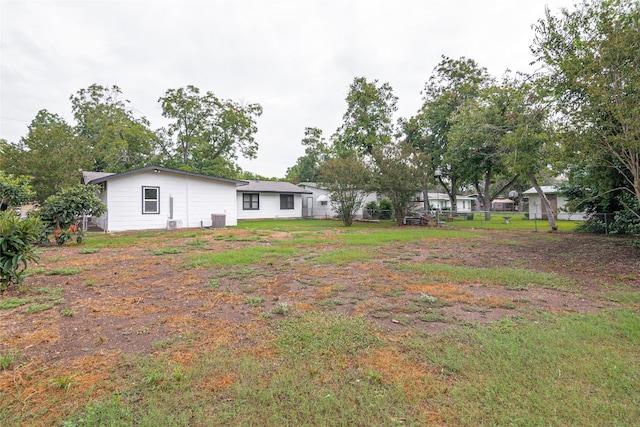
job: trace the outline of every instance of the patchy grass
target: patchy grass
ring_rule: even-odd
[[[621,425],[640,425],[640,383],[637,354],[640,332],[637,265],[625,239],[576,237],[572,234],[466,230],[448,226],[399,228],[380,223],[358,223],[349,229],[334,221],[244,221],[237,229],[167,231],[97,235],[100,257],[79,256],[76,245],[48,248],[41,262],[42,274],[28,276],[23,285],[0,296],[0,363],[6,354],[8,370],[0,373],[0,425],[134,426],[244,425]],[[79,269],[76,279],[43,274],[59,267]],[[164,248],[180,248],[171,261],[148,255]],[[41,358],[42,354],[56,354],[55,360]],[[544,257],[552,247],[557,257]]]
[[[530,269],[507,267],[477,268],[445,264],[423,263],[413,263],[398,266],[399,270],[414,272],[421,274],[424,280],[443,282],[482,284],[503,286],[509,289],[520,290],[525,290],[529,287],[539,287],[567,291],[576,290],[576,283],[571,279],[558,274],[535,271]]]
[[[224,251],[226,252],[207,253],[188,255],[187,258],[190,261],[183,266],[187,268],[222,266],[230,266],[249,265],[261,261],[267,262],[279,258],[289,257],[296,254],[296,249],[288,245],[270,245],[268,246],[250,246],[234,250]]]
[[[439,404],[452,409],[445,418],[450,425],[635,425],[640,419],[640,408],[637,404],[638,393],[635,386],[640,380],[640,371],[635,357],[640,336],[640,317],[631,311],[614,311],[598,315],[588,314],[575,314],[558,317],[549,316],[536,323],[505,319],[485,328],[458,329],[435,341],[414,340],[407,344],[413,358],[436,366],[451,383],[451,389],[437,399]]]
[[[27,297],[23,298],[15,297],[8,297],[0,299],[0,310],[10,310],[14,308],[22,306],[33,302],[33,298]]]
[[[168,247],[164,248],[156,249],[152,250],[153,255],[161,255],[174,254],[178,254],[182,252],[179,248],[171,247]]]
[[[50,270],[47,270],[43,273],[46,275],[53,275],[68,276],[75,275],[79,274],[82,270],[83,269],[72,267],[60,267],[58,268],[54,268]]]
[[[461,228],[470,228],[500,230],[515,230],[538,231],[542,232],[551,230],[547,221],[538,219],[527,219],[523,214],[513,213],[515,214],[507,213],[502,214],[498,213],[493,213],[489,221],[484,219],[484,214],[475,213],[473,220],[468,220],[464,217],[456,217],[451,221],[445,222],[446,226]],[[570,232],[585,221],[563,220],[557,220],[556,223],[559,232]],[[503,216],[509,216],[509,224],[505,223]]]

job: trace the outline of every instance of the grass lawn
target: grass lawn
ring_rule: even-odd
[[[390,223],[357,223],[348,228],[329,220],[246,221],[226,230],[188,230],[89,235],[82,244],[42,248],[40,266],[32,269],[23,286],[0,297],[0,425],[127,426],[325,426],[405,426],[448,425],[457,426],[640,425],[640,256],[631,239],[573,234],[575,223],[559,222],[559,233],[548,233],[545,224],[513,216],[507,225],[502,218],[482,221],[457,219],[441,227],[396,227]]]

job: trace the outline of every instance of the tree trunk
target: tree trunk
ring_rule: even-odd
[[[551,207],[551,205],[546,195],[542,190],[534,174],[530,172],[528,175],[534,188],[539,196],[540,196],[542,205],[541,209],[543,206],[547,213],[547,217],[549,225],[552,231],[557,231],[557,228],[555,220],[555,216]]]
[[[430,206],[428,193],[428,189],[424,189],[422,192],[423,194],[423,208],[425,211],[429,211],[431,209]]]
[[[451,212],[457,212],[457,204],[456,189],[457,181],[455,177],[450,177],[451,183],[451,188],[447,187],[447,186],[439,175],[438,180],[442,186],[447,194],[450,201],[451,207]]]
[[[485,173],[484,187],[483,194],[483,201],[485,212],[485,220],[490,221],[491,219],[491,202],[492,200],[490,192],[490,184],[489,180],[490,176],[490,170]]]

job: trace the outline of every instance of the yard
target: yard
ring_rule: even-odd
[[[0,296],[0,425],[139,426],[390,425],[608,425],[631,426],[640,424],[640,252],[629,238],[572,234],[565,225],[558,233],[547,233],[543,224],[512,219],[507,225],[501,219],[494,223],[455,221],[442,227],[395,227],[385,223],[358,223],[349,229],[334,221],[306,220],[241,222],[238,227],[222,230],[205,229],[88,235],[84,243],[41,248],[40,263],[33,267],[23,286]]]

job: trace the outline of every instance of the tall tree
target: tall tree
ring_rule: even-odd
[[[234,164],[239,155],[251,159],[257,156],[258,144],[254,137],[257,131],[256,119],[262,114],[262,107],[258,104],[245,105],[229,100],[220,100],[211,91],[201,94],[199,88],[191,85],[184,88],[167,90],[164,96],[159,98],[163,116],[173,121],[168,125],[168,135],[175,139],[174,155],[182,167],[193,168],[200,172],[215,173],[216,165],[224,165],[224,171],[228,170],[230,164]]]
[[[85,169],[90,170],[92,165],[91,155],[87,149],[86,139],[77,135],[72,127],[59,116],[42,109],[28,127],[28,134],[16,145],[5,146],[2,166],[4,170],[15,175],[31,176],[33,189],[35,193],[35,201],[42,202],[62,188],[79,183],[81,176],[79,169]]]
[[[117,86],[105,87],[97,84],[93,84],[87,88],[79,90],[76,94],[71,96],[72,110],[77,123],[76,127],[77,133],[87,139],[94,159],[93,170],[112,172],[116,173],[144,166],[151,160],[157,141],[157,136],[149,127],[149,121],[144,117],[135,117],[129,101],[123,98],[121,89]]]
[[[452,116],[448,139],[450,144],[443,157],[448,164],[455,164],[458,177],[463,184],[471,184],[476,188],[479,198],[483,203],[486,219],[490,220],[490,208],[492,200],[502,192],[505,188],[498,188],[491,192],[491,185],[495,183],[498,177],[511,173],[508,164],[507,148],[502,139],[514,129],[513,117],[518,106],[511,89],[509,82],[506,78],[500,86],[490,86],[482,89],[478,96],[468,100],[460,106],[457,113]],[[509,186],[518,177],[513,175],[505,185]]]
[[[423,102],[421,109],[413,120],[414,130],[409,136],[412,143],[432,157],[432,170],[438,170],[442,173],[436,177],[448,194],[453,211],[457,211],[457,195],[459,184],[459,164],[449,156],[449,163],[445,159],[445,154],[449,148],[449,132],[452,125],[453,117],[463,103],[478,96],[482,88],[492,81],[486,69],[479,66],[474,60],[463,57],[457,60],[443,56],[441,61],[435,68],[433,73],[425,84],[422,94]]]
[[[327,159],[329,148],[322,134],[322,130],[318,128],[306,127],[305,134],[301,144],[305,147],[305,155],[298,158],[295,165],[287,169],[286,179],[294,183],[305,182],[314,182],[318,181],[320,170],[320,165]]]
[[[379,84],[378,80],[369,83],[364,77],[354,78],[346,98],[347,110],[343,116],[343,124],[338,130],[334,139],[334,144],[338,150],[354,150],[363,155],[371,155],[375,147],[383,146],[391,142],[396,131],[394,120],[394,115],[397,110],[397,98],[393,93],[391,86],[387,83]]]
[[[510,91],[511,107],[506,117],[508,123],[509,131],[503,137],[501,143],[508,154],[507,162],[511,172],[519,176],[524,176],[532,185],[541,199],[542,207],[546,212],[549,225],[552,230],[557,230],[555,216],[550,203],[540,184],[540,178],[550,173],[557,174],[548,168],[558,159],[558,151],[556,142],[552,137],[553,131],[552,124],[549,119],[549,109],[543,95],[546,90],[543,83],[535,80],[529,76],[519,76],[506,84],[504,88]]]
[[[640,54],[640,2],[623,0],[583,0],[574,10],[562,9],[556,17],[547,9],[545,16],[534,27],[536,34],[532,49],[539,63],[543,64],[547,72],[547,85],[552,88],[563,133],[563,140],[569,158],[568,162],[578,166],[584,171],[597,171],[597,168],[583,166],[596,163],[602,168],[611,168],[620,176],[623,186],[608,190],[628,192],[640,202]],[[634,213],[640,217],[640,212]]]

